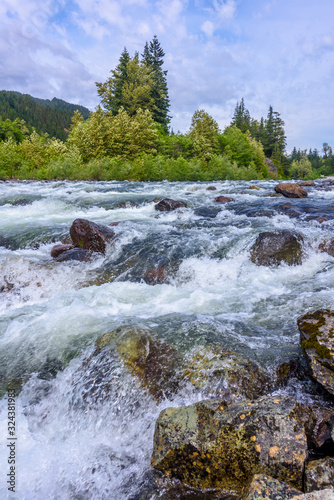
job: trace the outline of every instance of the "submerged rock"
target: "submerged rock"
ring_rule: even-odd
[[[73,261],[71,260],[79,261],[83,261],[85,262],[89,260],[92,254],[91,250],[87,250],[79,248],[74,248],[62,252],[54,259],[58,262]]]
[[[143,278],[146,283],[151,285],[162,284],[167,283],[168,281],[169,271],[167,267],[168,266],[159,265],[154,268],[150,269],[146,271]]]
[[[74,245],[70,244],[57,244],[59,245],[55,245],[51,250],[51,257],[56,258],[62,253],[68,250],[72,250],[74,247],[75,249]]]
[[[291,486],[283,482],[264,474],[256,474],[253,478],[251,483],[243,492],[239,500],[288,500],[293,499],[297,495],[303,494],[302,492]]]
[[[72,224],[70,230],[70,234],[73,242],[76,247],[97,252],[104,253],[106,248],[106,243],[114,238],[115,234],[111,229],[106,226],[97,224],[93,222],[89,221],[85,219],[76,219]]]
[[[305,491],[308,492],[324,489],[330,487],[334,485],[334,457],[328,457],[321,460],[315,460],[310,462],[306,464],[305,471]]]
[[[250,260],[257,265],[276,266],[282,263],[285,263],[289,265],[297,265],[302,263],[302,236],[287,230],[276,230],[278,231],[260,233],[251,249],[251,253]]]
[[[137,328],[125,328],[113,331],[106,334],[96,341],[96,353],[105,348],[110,349],[116,349],[117,354],[122,360],[129,371],[140,380],[141,385],[145,388],[158,400],[166,393],[171,395],[175,390],[178,382],[175,373],[175,366],[178,360],[178,354],[176,350],[159,339],[154,338],[151,331]]]
[[[258,397],[262,395],[268,383],[268,379],[264,372],[253,362],[231,351],[225,351],[218,346],[213,346],[209,347],[202,347],[194,349],[185,355],[183,363],[184,367],[181,373],[183,379],[189,381],[196,389],[200,390],[203,397],[211,397],[224,399],[229,404],[245,397],[251,399]]]
[[[213,191],[218,189],[214,186],[209,186],[205,189]]]
[[[175,210],[179,208],[185,208],[187,207],[187,203],[183,202],[184,201],[170,199],[168,198],[164,198],[155,205],[155,210],[162,211],[171,211]]]
[[[249,189],[254,190],[260,190],[262,189],[258,186],[254,185],[250,185],[249,188]]]
[[[306,427],[310,426],[311,412],[306,406],[296,403],[294,398],[287,396],[276,397],[266,396],[253,401],[243,400],[226,407],[225,402],[219,399],[202,401],[189,406],[165,409],[160,414],[155,428],[153,453],[151,463],[153,467],[192,486],[199,488],[222,488],[226,490],[239,491],[248,484],[254,474],[259,473],[268,474],[301,490],[304,466],[308,454],[307,447]]]
[[[234,201],[230,198],[225,196],[219,196],[215,198],[214,201],[220,203],[227,203],[232,202]]]
[[[329,255],[334,257],[334,239],[331,239],[321,243],[318,248],[320,252],[328,253]]]
[[[303,198],[308,196],[308,195],[307,191],[297,184],[291,183],[287,182],[289,183],[280,183],[275,187],[275,191],[278,193],[283,194],[283,196],[290,198]]]
[[[297,322],[300,333],[301,344],[305,354],[308,368],[313,378],[326,390],[332,395],[334,395],[334,313],[326,309],[308,313],[298,318]]]

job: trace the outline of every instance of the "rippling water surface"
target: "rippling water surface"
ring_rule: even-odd
[[[255,182],[261,190],[249,189],[250,182],[215,182],[216,191],[207,190],[208,183],[53,182],[49,183],[0,183],[0,380],[3,388],[10,381],[24,382],[17,400],[17,498],[33,500],[58,499],[146,499],[145,489],[150,482],[150,461],[155,420],[162,408],[193,402],[202,398],[200,391],[184,386],[174,395],[156,402],[118,358],[111,360],[102,381],[85,368],[85,362],[93,352],[96,338],[118,327],[132,326],[149,329],[155,336],[176,349],[184,351],[214,344],[247,356],[272,375],[280,363],[301,354],[296,320],[299,315],[316,308],[333,308],[334,257],[317,251],[319,243],[333,236],[334,192],[309,187],[307,199],[293,200],[273,196],[275,181]],[[69,233],[70,225],[77,217],[103,224],[120,223],[113,227],[116,237],[104,256],[98,254],[89,262],[56,262],[50,256],[51,248]],[[258,267],[249,260],[250,249],[259,232],[288,228],[304,236],[303,264],[298,266]],[[186,201],[189,207],[170,212],[157,212],[154,208],[156,197],[167,197]],[[1,433],[7,429],[7,403],[4,396],[0,402]],[[155,269],[164,269],[164,283],[154,284],[147,278]],[[305,397],[308,389],[296,384],[286,388],[298,399]],[[6,470],[8,452],[0,447],[1,470]],[[229,196],[234,201],[226,204],[215,203],[214,198],[219,195]],[[7,491],[3,474],[0,481],[1,498],[6,497]],[[95,397],[108,381],[108,397]],[[134,202],[122,207],[117,206],[121,201]],[[319,216],[329,219],[320,223]]]

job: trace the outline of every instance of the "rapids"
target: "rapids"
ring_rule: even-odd
[[[255,181],[260,190],[249,189],[250,182],[226,181],[211,183],[53,182],[0,182],[0,385],[2,397],[0,401],[0,497],[29,500],[64,499],[129,500],[152,498],[148,492],[152,486],[150,467],[155,420],[163,408],[192,403],[202,398],[201,393],[185,385],[173,397],[158,403],[125,368],[120,359],[115,358],[104,369],[102,381],[93,370],[84,370],[85,362],[93,352],[96,338],[120,326],[136,326],[149,329],[171,346],[184,351],[214,344],[247,356],[273,376],[279,363],[302,355],[296,321],[298,316],[313,309],[334,307],[334,257],[317,251],[320,242],[333,235],[334,190],[308,189],[308,198],[298,200],[272,196],[276,181]],[[77,218],[84,218],[105,225],[118,222],[113,228],[117,236],[104,255],[96,254],[90,262],[56,262],[50,256],[51,248],[68,234],[71,223]],[[304,235],[304,262],[299,266],[258,267],[249,260],[249,251],[259,233],[277,229],[289,229]],[[23,386],[16,399],[16,494],[7,491],[8,451],[6,447],[8,418],[5,386],[12,380]],[[188,207],[171,212],[157,212],[154,208],[156,196],[187,201]],[[307,385],[294,380],[284,389],[301,401],[318,398]],[[146,273],[158,266],[166,270],[166,282],[151,285],[145,278]],[[214,203],[214,197],[224,195],[234,199],[230,204]],[[122,201],[132,201],[137,205],[117,206]],[[329,218],[320,224],[318,217]],[[217,190],[206,190],[212,184]],[[109,393],[104,398],[106,383]]]

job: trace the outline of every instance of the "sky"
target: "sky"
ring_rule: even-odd
[[[167,75],[170,103],[171,129],[185,133],[189,130],[192,116],[196,110],[203,109],[217,121],[222,131],[230,124],[236,104],[243,98],[252,118],[266,118],[270,104],[278,112],[285,123],[288,153],[294,146],[301,149],[317,148],[320,152],[325,141],[334,147],[334,0],[78,0],[0,0],[0,90],[13,90],[45,99],[59,98],[69,102],[85,106],[93,111],[99,103],[95,82],[104,82],[118,63],[122,51],[125,46],[132,57],[137,50],[141,55],[146,41],[151,41],[156,34],[165,53],[163,69],[168,71]]]

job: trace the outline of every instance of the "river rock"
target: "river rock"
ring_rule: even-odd
[[[331,239],[321,243],[318,248],[320,252],[324,252],[334,257],[334,239]]]
[[[309,187],[314,187],[315,185],[314,181],[312,180],[308,180],[304,181],[298,182],[298,185],[304,187],[302,186]]]
[[[234,201],[230,198],[225,196],[219,196],[215,198],[214,201],[220,203],[227,203],[232,202]]]
[[[299,495],[292,498],[292,500],[334,500],[334,489],[332,488],[327,488],[322,490],[318,491],[311,492]]]
[[[90,258],[92,254],[93,253],[89,250],[78,248],[74,248],[65,251],[59,254],[55,259],[58,262],[73,261],[71,260],[80,261],[88,261]]]
[[[260,190],[262,189],[258,186],[254,185],[250,185],[249,188],[249,189],[254,190]]]
[[[287,396],[265,396],[255,400],[243,400],[228,406],[220,399],[205,400],[192,405],[166,409],[161,412],[156,422],[153,452],[151,463],[153,467],[192,486],[199,488],[221,488],[226,490],[241,491],[250,481],[254,474],[259,473],[270,475],[298,489],[302,487],[304,464],[308,455],[307,444],[306,427],[310,426],[311,412],[306,406],[296,403],[294,398]]]
[[[334,396],[334,313],[326,309],[308,313],[298,318],[297,322],[300,333],[301,344],[306,358],[308,368],[313,378],[327,391]]]
[[[59,245],[55,245],[51,250],[51,257],[56,258],[62,253],[68,250],[75,248],[74,245],[70,244],[64,245],[66,244],[57,244]]]
[[[305,472],[305,478],[304,482],[305,486],[305,491],[308,492],[324,489],[334,485],[334,457],[327,457],[324,459],[316,460],[306,463]]]
[[[146,271],[143,278],[146,283],[152,285],[168,283],[168,270],[166,266],[160,265],[158,265],[154,268],[150,269]]]
[[[256,474],[253,478],[251,484],[245,488],[239,500],[289,500],[302,493],[301,491],[283,482],[264,474]]]
[[[265,162],[267,166],[269,175],[272,179],[277,179],[278,175],[278,170],[273,161],[268,158],[265,158]]]
[[[276,185],[275,190],[278,193],[283,194],[283,196],[290,198],[303,198],[308,196],[308,194],[306,190],[297,184],[293,183],[278,183],[280,184]]]
[[[105,348],[115,348],[119,357],[120,357],[131,374],[138,378],[142,386],[146,389],[158,400],[162,398],[164,394],[172,394],[175,390],[178,383],[175,370],[176,365],[178,361],[178,354],[176,350],[161,340],[155,338],[149,330],[129,327],[115,330],[106,334],[96,341],[96,353]]]
[[[268,378],[264,372],[254,363],[246,358],[233,352],[224,350],[218,346],[205,347],[201,346],[194,349],[185,355],[183,365],[182,378],[190,382],[196,389],[200,390],[203,397],[208,397],[224,399],[229,404],[243,398],[253,399],[262,395],[268,383]]]
[[[294,358],[282,363],[278,366],[276,371],[277,381],[276,380],[277,386],[284,386],[288,383],[291,378],[295,378],[299,380],[305,380],[305,370],[301,363],[299,359]]]
[[[155,210],[162,211],[171,211],[175,210],[179,208],[186,208],[188,204],[184,202],[179,200],[175,200],[167,198],[164,198],[155,205]]]
[[[139,207],[139,204],[135,202],[130,200],[131,201],[119,201],[121,202],[117,203],[116,208],[132,208]]]
[[[209,186],[205,189],[213,191],[218,189],[214,186]]]
[[[302,263],[302,236],[287,230],[278,230],[273,232],[264,232],[259,234],[251,250],[250,260],[254,263],[259,266],[263,265],[268,266],[276,266],[282,263],[285,263],[289,265],[297,265]]]
[[[76,247],[97,252],[104,253],[106,248],[106,243],[114,238],[115,234],[111,229],[106,226],[94,223],[85,219],[76,219],[72,224],[70,230],[70,234],[73,242]]]

